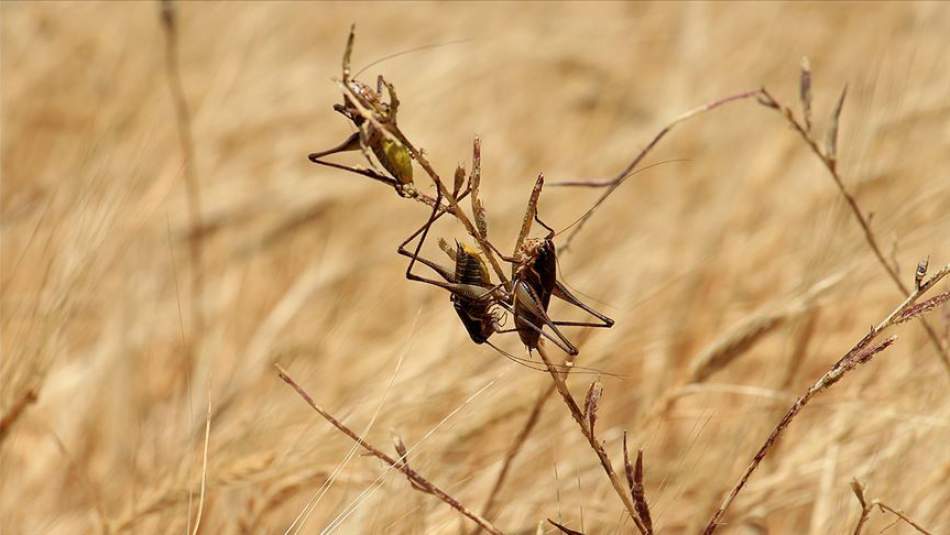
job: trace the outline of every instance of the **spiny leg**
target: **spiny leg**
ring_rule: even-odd
[[[588,322],[554,321],[555,324],[563,326],[583,326],[599,328],[609,328],[613,326],[614,320],[587,305],[571,293],[567,287],[561,281],[557,280],[551,294],[597,318],[599,322]],[[540,218],[536,210],[534,218],[536,222],[546,229],[549,233],[547,239],[552,240],[556,233],[553,228],[544,223]]]
[[[394,188],[397,183],[395,179],[382,174],[374,170],[361,167],[350,166],[322,160],[318,157],[318,153],[314,153],[309,156],[310,161],[316,164],[351,172],[357,174],[361,175],[386,184]]]
[[[553,239],[556,234],[555,230],[549,226],[541,220],[538,214],[537,208],[535,206],[534,215],[534,220],[548,231],[548,236],[547,234],[546,239]]]
[[[410,251],[406,248],[411,241],[421,234],[427,231],[429,227],[443,215],[451,209],[447,206],[439,206],[441,195],[437,195],[437,200],[433,204],[436,208],[434,216],[402,242],[397,249],[398,254],[411,258],[415,257],[418,261],[428,266],[437,272],[449,282],[455,283],[454,271],[446,268],[435,262],[422,257],[417,254]],[[470,193],[470,190],[466,190],[459,195],[458,199],[461,200]]]
[[[608,328],[612,327],[614,323],[613,319],[597,311],[581,301],[571,293],[565,285],[561,281],[556,281],[552,294],[562,300],[576,307],[597,318],[599,322],[554,321],[555,325],[568,326],[575,326],[601,328]]]
[[[436,201],[433,205],[433,210],[425,224],[418,230],[411,235],[399,245],[397,252],[402,255],[409,256],[410,261],[407,267],[405,277],[410,280],[427,283],[451,290],[451,285],[455,284],[455,280],[454,273],[434,262],[419,257],[422,246],[432,225],[438,218],[441,215],[440,208],[442,197],[441,189],[437,189]],[[443,277],[446,282],[425,278],[412,273],[412,268],[417,260],[433,269]],[[421,236],[413,252],[409,253],[405,248],[410,241],[421,232]]]
[[[477,286],[458,283],[453,272],[441,266],[436,263],[420,257],[419,254],[432,224],[439,214],[442,197],[441,190],[438,190],[437,196],[433,206],[432,212],[423,229],[422,234],[413,252],[410,257],[411,259],[406,271],[406,278],[413,281],[420,282],[436,286],[469,299],[477,299],[488,289]],[[412,269],[416,261],[423,263],[436,271],[443,277],[445,281],[430,279],[412,273]],[[404,250],[404,247],[412,237],[400,244],[400,250]]]
[[[556,345],[563,351],[571,355],[576,355],[580,352],[565,336],[550,319],[544,311],[537,307],[534,312],[541,318],[543,325],[539,326],[523,316],[516,318],[529,328],[537,332],[542,336]],[[506,303],[500,303],[501,306],[510,312],[515,316],[515,311],[513,307]],[[499,333],[505,333],[518,332],[519,328],[513,328],[495,331]],[[550,327],[556,336],[552,336],[543,330],[544,325]]]
[[[312,161],[314,161],[325,156],[341,152],[343,152],[359,150],[360,140],[360,136],[359,132],[353,132],[348,138],[338,145],[329,149],[318,152],[312,153],[307,157]]]
[[[370,157],[365,145],[364,139],[365,134],[363,129],[350,135],[348,138],[338,145],[329,149],[309,154],[308,159],[314,163],[359,174],[390,185],[394,186],[398,183],[394,178],[384,175],[377,170],[374,163]],[[327,161],[322,159],[323,157],[342,152],[354,151],[358,150],[362,152],[372,167],[371,169],[353,166]]]

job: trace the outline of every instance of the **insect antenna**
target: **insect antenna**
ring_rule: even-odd
[[[579,366],[552,365],[557,372],[584,375],[602,375],[621,379],[625,379],[627,376],[620,374],[616,374],[599,369]],[[549,370],[540,363],[527,359],[516,356],[506,351],[495,345],[491,341],[486,341],[485,344],[518,365],[528,368],[535,371],[546,372]]]
[[[554,187],[579,187],[598,188],[605,187],[617,182],[621,182],[642,171],[665,164],[669,163],[690,162],[690,159],[683,158],[679,159],[672,159],[659,161],[643,167],[639,167],[618,178],[598,181],[594,180],[573,180],[552,182],[547,186]]]
[[[353,77],[358,77],[368,69],[385,61],[409,54],[426,50],[444,47],[457,44],[462,44],[473,41],[475,39],[470,38],[466,39],[463,39],[425,45],[423,45],[390,54],[373,61],[361,68]]]
[[[671,163],[688,162],[688,159],[672,159],[658,162],[636,169],[621,177],[619,181],[624,181],[633,176],[648,170],[662,165]],[[560,230],[554,233],[555,237],[572,228],[583,221],[595,210],[602,204],[598,201],[574,221]],[[564,181],[549,184],[550,187],[586,186],[593,187],[602,187],[602,185],[595,186],[591,186],[589,182],[584,183],[573,181]]]

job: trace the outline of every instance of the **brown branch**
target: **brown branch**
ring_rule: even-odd
[[[874,504],[883,511],[887,511],[893,514],[914,528],[919,532],[925,535],[932,535],[932,533],[924,528],[902,513],[879,501],[880,500],[875,500]]]
[[[911,307],[924,293],[935,285],[950,272],[950,264],[948,264],[907,298],[854,346],[802,395],[793,404],[756,453],[751,462],[708,523],[704,531],[704,535],[711,535],[718,528],[720,521],[731,504],[756,469],[793,420],[814,396],[836,383],[847,373],[870,360],[878,353],[890,346],[897,338],[892,336],[875,345],[870,345],[883,331],[894,324],[904,311]]]
[[[161,0],[161,18],[165,39],[165,69],[170,93],[174,102],[176,123],[184,167],[184,177],[188,208],[188,227],[193,229],[201,227],[201,210],[200,188],[196,170],[194,144],[190,113],[182,84],[179,63],[179,44],[175,5],[172,0]],[[192,317],[192,337],[199,337],[204,329],[203,313],[201,304],[202,284],[202,242],[198,240],[189,240],[190,268],[190,305]]]
[[[607,190],[601,195],[591,208],[578,219],[575,226],[559,249],[567,250],[576,235],[598,207],[621,185],[622,185],[652,149],[678,124],[703,113],[710,111],[728,103],[753,97],[758,96],[759,90],[741,93],[720,99],[695,108],[682,114],[662,128],[634,158],[624,169],[612,178],[602,181],[580,181],[558,182],[551,183],[550,186],[573,187],[603,187]]]
[[[434,495],[448,505],[473,521],[483,529],[493,534],[500,535],[502,532],[485,519],[469,509],[444,491],[430,482],[417,472],[402,461],[394,459],[366,441],[345,425],[315,403],[311,396],[277,364],[275,364],[280,378],[294,389],[307,403],[311,408],[344,434],[372,455],[378,458],[393,468],[403,473],[408,479],[413,488],[419,489],[426,493]]]
[[[587,424],[587,417],[570,392],[565,381],[566,373],[554,366],[547,354],[543,343],[539,343],[537,349],[554,382],[556,388],[576,423],[598,458],[615,491],[620,498],[627,511],[642,535],[647,535],[648,531],[644,523],[639,517],[631,495],[624,487],[623,481],[614,469],[603,444],[598,441]]]
[[[865,490],[865,486],[856,479],[852,479],[851,486],[853,491],[862,509],[861,514],[852,535],[861,535],[865,525],[874,507],[878,507],[882,513],[889,512],[893,514],[924,535],[933,535],[930,531],[921,526],[901,512],[883,503],[879,500],[867,501],[864,494]]]
[[[865,487],[856,479],[852,479],[851,486],[853,492],[861,507],[861,514],[853,532],[853,535],[859,535],[862,533],[864,525],[865,525],[873,508],[873,504],[868,504],[864,496]]]
[[[905,297],[910,295],[910,290],[900,278],[895,268],[887,261],[871,228],[869,220],[862,212],[855,198],[846,188],[836,166],[837,126],[846,93],[846,87],[839,98],[832,116],[832,124],[826,144],[826,150],[822,150],[807,128],[796,119],[791,109],[778,101],[763,87],[760,102],[766,107],[777,111],[797,133],[809,148],[822,163],[849,207],[854,218],[861,228],[866,242],[877,260],[899,290]],[[935,348],[948,374],[950,374],[950,356],[942,344],[935,330],[925,319],[921,318],[920,322]]]

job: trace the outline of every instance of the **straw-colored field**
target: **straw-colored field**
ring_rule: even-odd
[[[404,280],[406,259],[394,253],[399,242],[427,219],[428,210],[379,183],[309,163],[306,154],[341,142],[353,129],[330,107],[341,100],[337,79],[349,24],[358,23],[354,67],[418,46],[444,44],[384,61],[360,75],[367,82],[384,72],[402,98],[398,124],[445,176],[470,159],[473,135],[483,139],[482,186],[493,241],[510,252],[535,177],[540,170],[551,181],[614,175],[670,120],[695,106],[763,85],[797,112],[799,61],[811,58],[816,136],[822,140],[838,93],[848,83],[839,139],[839,169],[888,260],[910,287],[917,261],[930,255],[931,272],[950,261],[950,70],[946,53],[950,8],[940,4],[461,4],[187,3],[178,7],[181,81],[191,112],[202,227],[192,224],[158,6],[153,3],[2,3],[2,365],[0,369],[0,534],[153,533],[200,533],[283,533],[295,523],[302,533],[460,533],[475,525],[371,456],[319,417],[276,373],[276,361],[324,407],[392,456],[394,434],[405,442],[413,469],[480,514],[512,442],[552,377],[514,364],[468,338],[443,289]],[[664,163],[635,175],[610,197],[560,257],[561,278],[617,323],[612,329],[563,329],[582,350],[577,364],[612,374],[572,375],[568,382],[580,401],[595,378],[605,385],[596,432],[622,473],[622,433],[644,451],[646,493],[657,534],[700,532],[790,404],[903,299],[826,170],[779,114],[746,99],[679,125],[645,160]],[[919,322],[897,326],[895,345],[852,372],[804,408],[731,506],[719,533],[852,533],[861,514],[850,480],[933,533],[947,533],[950,515],[950,374]],[[486,517],[504,533],[532,533],[548,518],[586,533],[632,533],[635,528],[596,457],[558,396],[550,397]],[[559,230],[579,217],[603,190],[547,188],[541,197],[541,217]],[[434,227],[425,255],[449,263],[434,238],[467,239],[463,227],[446,219]],[[950,311],[946,306],[927,317],[947,352]],[[711,352],[729,361],[691,382],[696,363]],[[878,533],[898,518],[875,509],[863,533]],[[492,339],[518,356],[526,354],[516,334]],[[202,471],[208,396],[212,406],[206,470]],[[193,251],[201,251],[201,279],[191,284]],[[582,317],[555,300],[552,317]],[[430,194],[435,189],[417,165],[416,184]],[[902,521],[886,533],[915,533]],[[336,161],[362,163],[356,152]]]

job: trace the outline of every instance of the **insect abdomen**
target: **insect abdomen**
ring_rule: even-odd
[[[464,245],[458,244],[456,255],[456,282],[460,284],[465,284],[477,286],[490,286],[490,278],[486,267],[476,252],[470,250]]]

